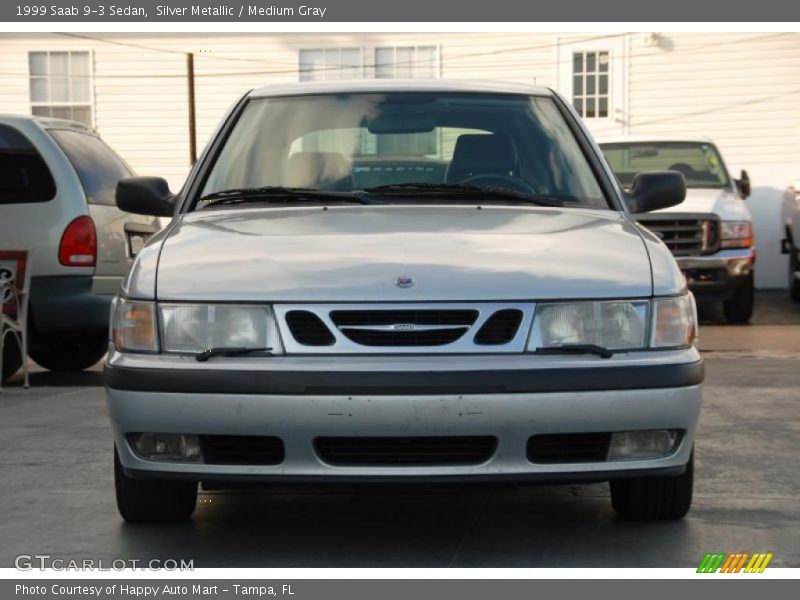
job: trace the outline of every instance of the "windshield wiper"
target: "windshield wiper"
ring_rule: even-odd
[[[255,188],[241,188],[225,190],[209,194],[200,198],[198,202],[202,203],[202,208],[207,208],[213,206],[252,203],[288,202],[298,200],[308,200],[326,202],[334,202],[372,204],[371,201],[353,192],[342,192],[330,191],[308,188],[297,188],[278,186],[267,186]]]
[[[211,358],[221,356],[228,357],[241,356],[254,353],[261,353],[266,356],[271,356],[272,348],[262,347],[214,347],[204,350],[195,356],[196,362],[206,362]]]
[[[515,200],[519,202],[552,207],[560,207],[565,204],[562,200],[548,196],[521,192],[498,186],[488,186],[466,183],[452,182],[454,183],[407,183],[391,184],[365,188],[365,192],[378,195],[385,194],[407,195],[426,194],[467,195],[480,197],[486,200],[500,199],[507,200]]]
[[[615,352],[602,346],[591,344],[563,344],[563,345],[541,348],[537,349],[536,353],[541,354],[594,354],[599,356],[604,359],[611,358]]]

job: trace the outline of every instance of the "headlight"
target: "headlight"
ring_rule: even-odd
[[[115,347],[120,350],[139,352],[158,352],[158,347],[155,323],[155,304],[151,302],[144,302],[117,298],[114,302],[111,325],[111,338]]]
[[[529,352],[537,349],[567,345],[596,345],[610,350],[631,349],[641,349],[647,346],[648,316],[649,301],[597,301],[591,302],[557,303],[542,303],[537,306],[528,347]]]
[[[164,352],[198,353],[206,349],[217,347],[270,347],[273,353],[281,353],[280,341],[272,311],[268,306],[256,306],[217,304],[159,304],[159,322],[161,330],[161,345]]]
[[[721,248],[748,248],[753,246],[753,230],[752,223],[748,221],[721,221]]]
[[[690,345],[696,341],[697,331],[697,318],[694,298],[690,293],[678,297],[655,299],[654,306],[653,330],[651,344],[652,348],[685,347]]]

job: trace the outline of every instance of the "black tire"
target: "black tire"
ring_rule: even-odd
[[[197,482],[139,479],[134,479],[125,475],[115,447],[114,452],[114,467],[116,498],[119,513],[125,521],[132,523],[163,523],[181,521],[189,518],[195,510],[197,497]]]
[[[725,317],[728,322],[738,324],[744,324],[748,322],[752,316],[754,305],[754,279],[752,273],[748,278],[747,282],[736,290],[733,296],[730,300],[723,302],[723,312]]]
[[[610,482],[612,506],[620,517],[633,520],[672,520],[684,518],[691,506],[693,489],[694,452],[689,459],[684,474],[676,476],[648,477],[614,480]]]
[[[14,335],[10,334],[5,336],[5,344],[3,350],[2,379],[2,383],[6,383],[22,366],[23,360],[18,342]]]
[[[800,272],[800,261],[798,261],[797,249],[794,245],[793,240],[789,236],[789,258],[788,281],[790,297],[794,302],[800,302],[800,279],[797,278],[795,274]]]
[[[108,350],[108,337],[106,332],[94,332],[90,333],[38,336],[33,338],[29,350],[29,354],[34,361],[44,368],[57,372],[74,372],[86,369],[96,364]]]

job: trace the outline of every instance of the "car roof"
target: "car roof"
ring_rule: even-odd
[[[664,136],[652,135],[648,136],[642,135],[630,135],[626,136],[596,137],[597,144],[639,143],[677,142],[705,143],[714,144],[713,140],[709,137],[692,135],[674,136]]]
[[[0,114],[0,123],[11,125],[19,125],[27,123],[33,123],[45,129],[68,129],[93,134],[97,134],[92,128],[80,122],[70,120],[37,116],[6,114]]]
[[[320,81],[277,84],[261,87],[250,92],[250,97],[263,97],[309,95],[333,93],[431,92],[450,92],[516,94],[552,96],[553,92],[548,88],[510,82],[453,80],[425,79],[361,79],[355,80]]]

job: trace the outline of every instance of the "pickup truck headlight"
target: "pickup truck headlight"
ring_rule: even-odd
[[[210,348],[223,347],[272,348],[273,353],[280,353],[280,342],[276,324],[271,309],[267,306],[215,304],[158,304],[159,322],[161,329],[162,350],[166,352],[197,353]]]
[[[553,303],[541,303],[537,306],[528,347],[529,352],[544,348],[571,345],[596,345],[610,350],[631,349],[641,349],[647,345],[649,301],[593,301],[587,302]]]
[[[748,221],[721,221],[721,248],[750,248],[753,244],[754,239],[752,223]]]
[[[151,302],[146,302],[117,298],[114,302],[112,310],[111,327],[111,339],[115,347],[120,350],[139,352],[158,352],[158,345],[155,322],[155,304]]]

